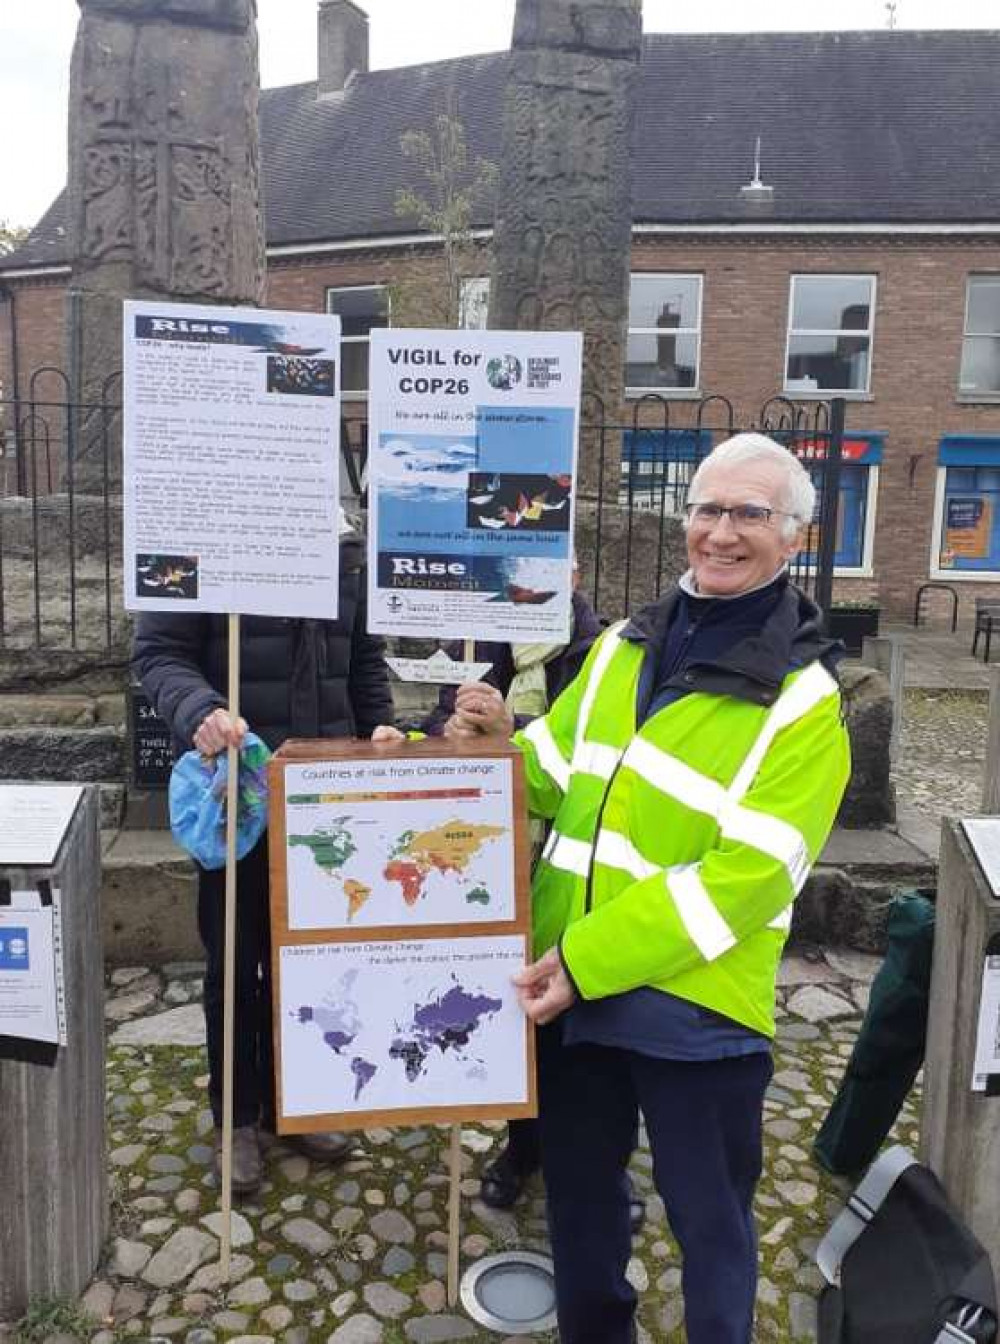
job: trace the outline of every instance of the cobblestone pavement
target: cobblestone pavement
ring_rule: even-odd
[[[348,1163],[327,1170],[277,1144],[268,1154],[266,1184],[258,1197],[237,1207],[231,1284],[220,1283],[217,1194],[210,1171],[210,1118],[206,1105],[198,965],[172,967],[119,969],[109,976],[107,1010],[110,1035],[108,1089],[111,1232],[99,1273],[78,1307],[60,1312],[58,1333],[29,1322],[0,1328],[0,1343],[15,1333],[19,1342],[125,1344],[126,1340],[210,1344],[427,1344],[461,1339],[529,1344],[485,1331],[445,1304],[447,1129],[368,1130]],[[756,1341],[814,1340],[814,1300],[821,1283],[811,1253],[841,1204],[846,1187],[812,1161],[810,1143],[829,1106],[854,1040],[877,958],[832,950],[812,958],[789,956],[782,965],[774,1078],[767,1098],[765,1171],[756,1201],[762,1252]],[[907,690],[896,784],[900,802],[930,817],[978,811],[987,715],[986,693]],[[650,1344],[682,1344],[679,1259],[651,1181],[649,1152],[641,1146],[633,1159],[633,1178],[649,1197],[648,1223],[636,1241],[629,1273],[641,1295],[640,1338]],[[476,1173],[500,1138],[500,1126],[463,1128],[462,1267],[489,1253],[515,1247],[546,1249],[544,1210],[538,1185],[512,1214],[497,1214],[479,1202]],[[905,1107],[894,1137],[913,1147],[917,1140],[917,1095]]]
[[[322,1168],[278,1144],[268,1153],[265,1184],[259,1196],[239,1204],[234,1230],[232,1283],[220,1284],[217,1195],[211,1174],[211,1118],[206,1106],[198,966],[165,967],[163,975],[139,967],[110,974],[106,1012],[111,1033],[108,1068],[109,1159],[112,1187],[110,1239],[96,1279],[59,1334],[21,1327],[20,1338],[70,1344],[67,1335],[96,1344],[168,1339],[183,1344],[427,1344],[464,1339],[529,1344],[486,1331],[446,1305],[446,1128],[372,1130],[358,1136],[356,1155],[337,1168]],[[766,1164],[757,1200],[762,1254],[757,1341],[813,1340],[814,1301],[820,1280],[811,1258],[816,1243],[840,1206],[846,1187],[819,1169],[810,1156],[811,1140],[828,1107],[853,1042],[877,958],[831,951],[814,959],[790,956],[782,965],[775,1075],[766,1102]],[[634,1181],[649,1195],[649,1218],[635,1245],[629,1275],[641,1294],[641,1339],[649,1344],[681,1344],[678,1255],[651,1183],[649,1150],[641,1146],[633,1160]],[[500,1126],[463,1128],[462,1268],[486,1254],[515,1247],[546,1249],[544,1208],[537,1185],[513,1214],[497,1214],[479,1202],[476,1172],[499,1139]],[[916,1143],[916,1110],[911,1100],[896,1131],[901,1142]]]
[[[926,816],[976,814],[980,808],[988,710],[987,692],[962,691],[906,690],[904,697],[899,761],[894,773],[898,799]]]

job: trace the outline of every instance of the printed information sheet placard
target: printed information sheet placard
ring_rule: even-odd
[[[43,904],[37,891],[12,891],[10,904],[0,906],[0,1037],[56,1045],[66,1045],[64,983],[58,889],[52,891],[52,904]]]
[[[129,609],[335,618],[338,604],[339,374],[339,318],[314,314],[129,301],[124,304],[124,508],[125,606]]]
[[[376,329],[371,333],[369,462],[369,629],[378,633],[519,642],[568,642],[571,623],[573,527],[583,337],[579,333],[404,330]]]
[[[530,961],[529,860],[521,754],[503,742],[432,739],[403,745],[342,741],[288,742],[269,766],[269,844],[279,1132],[515,1117],[535,1114],[534,1033],[518,1003],[512,977]]]

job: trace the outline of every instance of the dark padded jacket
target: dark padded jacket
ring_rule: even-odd
[[[288,738],[369,736],[378,723],[392,723],[394,714],[382,639],[367,634],[364,554],[361,540],[349,535],[340,542],[339,616],[336,620],[242,616],[240,623],[240,714],[272,750]],[[138,619],[131,666],[155,708],[171,729],[177,754],[191,748],[194,731],[213,709],[227,706],[228,619],[225,615],[143,612]]]

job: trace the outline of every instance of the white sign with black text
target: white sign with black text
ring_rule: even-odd
[[[0,1036],[51,1044],[66,1045],[66,1034],[59,892],[52,890],[53,905],[43,905],[38,891],[12,891],[10,905],[0,906]]]
[[[371,333],[369,459],[369,628],[375,633],[516,642],[568,642],[572,616],[572,560],[583,337],[578,333],[376,329]]]
[[[82,787],[74,784],[4,784],[0,785],[0,865],[13,867],[52,866],[83,793]]]
[[[340,318],[317,314],[132,301],[124,303],[124,515],[125,603],[126,609],[336,618],[338,602],[339,431],[340,419]]]

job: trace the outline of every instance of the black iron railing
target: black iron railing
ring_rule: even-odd
[[[741,416],[726,396],[678,400],[650,394],[630,403],[627,418],[609,417],[601,400],[588,397],[582,409],[577,536],[585,587],[605,615],[622,615],[635,601],[657,596],[682,563],[681,516],[695,468],[720,441],[742,430],[757,430],[782,442],[807,464],[817,487],[817,509],[792,570],[794,579],[826,610],[830,603],[835,559],[844,419],[844,400],[802,403],[779,397],[767,401],[754,416]],[[122,633],[120,490],[121,380],[117,372],[107,376],[95,401],[79,401],[62,371],[47,366],[30,377],[27,399],[0,401],[0,647],[59,648],[111,646]],[[367,420],[355,416],[342,422],[342,490],[363,509],[366,503]]]

